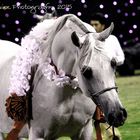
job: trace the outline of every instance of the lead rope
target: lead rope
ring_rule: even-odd
[[[112,126],[113,138],[113,140],[116,140],[115,131],[114,126]]]
[[[116,140],[115,131],[114,126],[112,126],[113,137],[113,139],[111,140]],[[111,126],[110,126],[105,130],[108,130]]]

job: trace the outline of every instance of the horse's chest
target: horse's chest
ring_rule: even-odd
[[[55,119],[56,117],[56,121],[57,121],[62,125],[66,124],[66,122],[67,124],[70,119],[73,112],[73,110],[74,102],[72,100],[68,100],[63,102],[59,105],[58,106],[54,112],[55,112],[54,115],[55,117],[56,115]]]
[[[56,116],[57,122],[58,120],[61,125],[70,124],[78,124],[82,125],[85,124],[87,120],[91,117],[94,111],[92,108],[91,110],[92,102],[91,102],[86,98],[84,98],[80,96],[78,97],[74,97],[70,99],[63,102],[58,106],[57,111],[54,112],[57,114],[55,114],[57,117]]]

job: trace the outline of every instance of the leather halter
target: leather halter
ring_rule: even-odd
[[[102,110],[100,103],[98,102],[98,98],[101,94],[105,94],[104,93],[113,89],[115,89],[117,92],[118,87],[117,86],[113,86],[113,87],[106,88],[98,92],[93,93],[90,91],[89,91],[95,104]],[[104,140],[102,138],[100,124],[102,122],[95,120],[94,124],[96,132],[96,136],[97,140]],[[115,136],[114,128],[112,125],[113,136],[113,140],[114,140]]]
[[[97,99],[98,97],[106,92],[111,90],[114,89],[117,91],[118,87],[117,86],[113,86],[113,87],[106,88],[98,92],[93,93],[89,90],[91,96],[96,105],[100,107],[101,106]]]

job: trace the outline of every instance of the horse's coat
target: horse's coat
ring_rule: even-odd
[[[89,33],[90,31],[83,22],[73,15],[64,15],[56,20],[49,32],[48,37],[41,40],[42,50],[42,60],[35,74],[32,86],[33,88],[32,96],[33,110],[33,120],[30,121],[29,134],[29,140],[36,140],[39,138],[43,138],[47,140],[53,140],[61,136],[68,136],[72,138],[72,140],[92,140],[92,117],[94,113],[96,105],[94,103],[91,98],[92,94],[96,93],[104,89],[109,88],[115,86],[114,77],[114,71],[111,65],[111,61],[102,50],[103,50],[104,44],[101,40],[107,38],[113,29],[113,25],[103,32],[99,34],[95,33]],[[124,121],[126,116],[125,111],[122,106],[115,89],[111,89],[106,92],[98,97],[98,99],[93,98],[99,102],[105,114],[107,122],[111,125],[120,126]],[[9,60],[0,70],[1,81],[0,82],[0,92],[2,95],[0,99],[0,109],[2,110],[0,114],[0,132],[9,132],[11,125],[12,121],[8,118],[5,112],[5,100],[8,96],[9,79],[9,75],[11,70],[12,56]],[[61,87],[56,86],[53,81],[48,80],[42,72],[42,66],[46,61],[49,56],[58,70],[61,69],[68,75],[71,77],[77,77],[78,79],[79,88],[74,89],[69,85],[65,85]],[[27,129],[24,129],[21,133],[22,136],[27,137],[28,136]],[[90,70],[90,78],[84,74],[87,70],[88,67]],[[39,35],[36,36],[39,38]]]

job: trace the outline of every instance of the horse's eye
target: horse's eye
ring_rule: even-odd
[[[116,69],[117,63],[115,59],[112,59],[111,61],[111,65],[114,69],[115,67]]]
[[[89,80],[92,78],[92,69],[90,67],[84,66],[81,71],[84,77]]]

